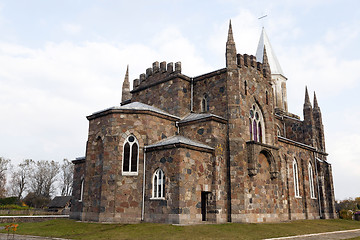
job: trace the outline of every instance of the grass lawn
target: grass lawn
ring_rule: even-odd
[[[216,224],[210,224],[183,226],[177,226],[165,224],[142,223],[140,224],[112,224],[90,223],[77,222],[73,220],[64,219],[32,223],[19,223],[17,234],[22,234],[44,236],[77,239],[104,239],[108,240],[115,239],[212,239],[262,239],[266,238],[323,232],[360,228],[360,222],[347,220],[305,220],[282,223],[244,224],[238,223]],[[0,230],[1,234],[6,232],[4,230]],[[1,222],[0,226],[6,225]]]

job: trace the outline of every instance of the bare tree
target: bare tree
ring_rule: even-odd
[[[6,191],[5,187],[6,183],[6,172],[8,168],[10,161],[9,159],[6,159],[2,157],[0,157],[0,197],[4,197],[6,195]]]
[[[57,176],[60,168],[59,163],[58,163],[54,161],[48,161],[43,160],[35,162],[32,164],[31,184],[30,186],[31,190],[35,195],[39,196],[43,196],[49,198],[50,196],[54,191],[54,184],[57,179]]]
[[[61,166],[61,180],[60,184],[61,190],[61,196],[69,196],[72,194],[73,176],[73,165],[69,160],[65,159],[64,158],[63,163]]]
[[[13,196],[17,196],[19,200],[20,199],[21,199],[23,194],[26,190],[28,186],[29,182],[31,167],[33,163],[33,160],[29,159],[25,159],[24,161],[17,166],[17,168],[12,170],[10,182],[10,192]]]

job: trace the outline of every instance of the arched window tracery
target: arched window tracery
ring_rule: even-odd
[[[139,145],[137,140],[135,136],[133,135],[129,135],[124,143],[123,149],[123,153],[122,170],[123,175],[136,175],[138,174],[138,170],[139,150]]]
[[[163,171],[161,169],[157,169],[154,173],[153,175],[152,182],[152,199],[164,199],[165,185],[165,175]]]
[[[265,132],[265,127],[264,129],[265,124],[264,123],[264,119],[261,111],[257,105],[258,104],[253,104],[249,112],[249,122],[250,140],[252,140],[258,142],[265,143],[265,139],[263,136]]]
[[[311,198],[316,198],[315,195],[314,180],[314,176],[313,169],[311,164],[310,162],[308,166],[309,182],[310,194]]]
[[[202,99],[201,102],[201,111],[204,112],[208,112],[209,110],[209,99],[207,94],[205,94]]]
[[[295,197],[300,197],[299,182],[299,178],[298,167],[296,159],[294,157],[293,164],[293,173],[294,187],[294,191]]]
[[[79,202],[82,202],[83,201],[84,187],[84,181],[85,183],[84,179],[85,178],[81,179],[80,189],[80,193]]]

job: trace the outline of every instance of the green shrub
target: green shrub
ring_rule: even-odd
[[[0,205],[5,205],[14,204],[18,204],[18,202],[19,202],[17,197],[8,197],[6,198],[0,198]]]
[[[354,213],[350,210],[344,210],[346,209],[342,210],[339,212],[339,217],[342,219],[352,220],[353,214]]]
[[[30,207],[26,206],[21,206],[14,204],[9,204],[5,205],[0,205],[0,209],[13,210],[24,210],[31,209]]]

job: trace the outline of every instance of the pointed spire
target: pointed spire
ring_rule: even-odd
[[[263,65],[263,69],[265,69],[267,77],[268,76],[270,76],[271,72],[270,66],[268,61],[267,54],[265,46],[264,45],[263,53],[263,57],[262,61]]]
[[[306,123],[306,125],[312,126],[313,124],[314,119],[313,118],[313,112],[312,105],[311,105],[309,96],[307,87],[306,85],[305,92],[305,101],[303,106],[303,110],[304,120]],[[314,136],[313,132],[312,134],[311,132],[311,136]],[[312,130],[310,131],[313,131],[313,129],[311,128]],[[310,144],[310,141],[309,143],[306,144]]]
[[[226,67],[230,69],[236,69],[237,67],[237,55],[236,48],[233,36],[231,21],[231,19],[229,23],[228,38],[226,44]]]
[[[317,100],[315,90],[314,92],[314,109],[319,109],[318,103]]]
[[[234,40],[233,36],[232,27],[231,20],[229,21],[229,25],[228,34],[227,43],[234,43]]]
[[[129,65],[127,65],[127,68],[124,80],[122,87],[122,97],[121,102],[125,102],[126,100],[130,100],[131,98],[130,88],[129,75]]]
[[[322,123],[322,116],[321,111],[318,105],[317,99],[315,91],[314,92],[314,101],[313,116],[316,132],[316,133],[318,137],[318,143],[317,147],[321,150],[325,152],[325,144],[324,131],[324,127]]]
[[[263,63],[264,55],[264,49],[266,49],[267,55],[268,60],[272,75],[273,74],[279,74],[285,77],[285,76],[280,65],[278,60],[273,49],[266,33],[264,28],[263,26],[258,46],[256,53],[256,59],[261,62]]]
[[[307,87],[306,85],[305,93],[305,97],[304,108],[306,106],[310,106],[311,107],[310,99],[309,96]]]
[[[127,68],[125,76],[124,82],[127,81],[125,82],[129,82],[129,65],[127,65]]]

